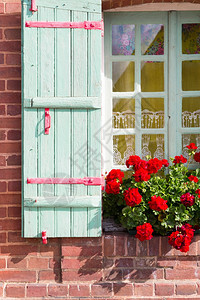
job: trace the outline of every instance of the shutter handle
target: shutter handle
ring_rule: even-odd
[[[36,2],[36,0],[31,0],[31,8],[29,10],[33,13],[37,11]]]
[[[45,108],[45,134],[49,134],[49,130],[51,126],[51,117],[49,112],[49,108]]]
[[[44,231],[42,231],[42,242],[43,244],[47,244],[47,239],[46,230]]]

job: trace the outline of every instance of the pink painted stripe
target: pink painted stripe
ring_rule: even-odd
[[[28,178],[27,181],[28,184],[75,184],[94,185],[104,185],[104,177],[87,177],[83,178]]]
[[[35,12],[37,11],[36,2],[36,0],[31,0],[31,6],[30,11]]]
[[[25,23],[26,27],[45,28],[82,28],[90,30],[92,29],[99,30],[103,30],[103,21],[98,21],[100,22],[94,21],[75,22],[37,22],[29,21]]]

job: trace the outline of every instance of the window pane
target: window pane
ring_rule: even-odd
[[[183,24],[182,27],[182,53],[185,54],[196,54],[200,53],[200,23],[195,23],[197,24]]]
[[[162,62],[157,62],[147,61],[141,63],[141,88],[142,92],[159,92],[164,91],[164,63]]]
[[[141,25],[141,48],[142,54],[147,55],[163,55],[164,53],[164,26],[161,24],[143,24],[145,25]]]
[[[187,159],[189,158],[188,151],[187,147],[185,147],[191,143],[195,143],[198,148],[197,148],[196,152],[200,152],[200,134],[183,134],[182,137],[182,152],[183,156],[187,158]],[[191,160],[191,163],[197,163],[193,160]]]
[[[123,92],[134,91],[135,79],[135,63],[133,62],[113,62],[112,67],[112,71],[113,87],[113,91],[116,92]]]
[[[135,99],[124,99],[114,98],[113,101],[113,128],[134,128],[135,126]]]
[[[142,98],[141,103],[141,114],[142,118],[141,119],[141,127],[144,128],[163,128],[164,126],[164,99],[162,98]]]
[[[133,135],[115,135],[117,136],[113,136],[113,164],[116,165],[123,165],[125,164],[127,159],[131,156],[129,155],[135,155],[135,136]]]
[[[200,97],[186,97],[188,98],[183,98],[182,103],[182,126],[185,127],[200,127]]]
[[[135,53],[135,25],[130,25],[124,24],[126,25],[113,25],[112,28],[112,55],[134,55]]]
[[[146,135],[142,135],[142,149],[141,153],[142,159],[147,159],[147,156],[149,156],[152,158],[164,159],[164,135],[162,134],[158,135],[154,134],[148,134],[150,135],[144,134]]]
[[[200,60],[193,60],[189,61],[183,61],[182,64],[182,90],[185,91],[191,91],[200,90]]]

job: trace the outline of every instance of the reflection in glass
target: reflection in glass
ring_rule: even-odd
[[[112,55],[134,55],[135,53],[135,25],[130,25],[124,24],[126,25],[113,25],[112,28]]]
[[[135,126],[135,99],[124,99],[114,98],[113,101],[113,118],[112,116],[113,124],[113,128],[134,128]]]
[[[126,161],[131,155],[135,155],[135,136],[133,135],[117,135],[113,136],[113,164],[116,165],[125,165]]]
[[[182,127],[200,127],[200,97],[186,97],[188,98],[183,98],[182,103]]]
[[[182,24],[182,53],[185,54],[199,54],[200,52],[200,23],[195,23],[197,24]]]
[[[125,92],[134,91],[135,77],[135,63],[133,62],[113,62],[112,65],[112,73],[113,87],[113,91],[116,92]]]
[[[141,48],[142,54],[147,55],[163,55],[164,53],[164,26],[161,24],[144,24],[142,25],[141,26]]]
[[[185,91],[193,91],[200,90],[200,60],[193,60],[189,61],[183,61],[182,64],[182,90]]]
[[[182,137],[182,155],[188,159],[189,157],[188,153],[188,149],[189,148],[185,147],[191,143],[195,143],[198,148],[197,148],[196,152],[200,152],[200,134],[183,134]],[[192,158],[191,163],[195,163],[195,162]]]
[[[164,153],[164,134],[158,134],[160,135],[152,134],[148,134],[150,135],[145,134],[143,135],[142,136],[142,149],[141,153],[142,159],[146,159],[145,160],[150,156],[152,158],[164,159],[165,154]]]
[[[164,91],[164,62],[157,62],[148,61],[144,62],[141,62],[141,88],[142,92],[159,92]]]
[[[141,127],[144,128],[163,128],[164,126],[164,99],[162,98],[142,98],[141,103],[141,114],[142,118],[141,119]]]

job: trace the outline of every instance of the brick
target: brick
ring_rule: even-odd
[[[10,155],[12,156],[8,156],[7,161],[7,165],[10,166],[20,166],[21,164],[21,155]]]
[[[7,129],[5,128],[13,129],[11,128],[16,129],[20,129],[21,127],[21,119],[19,118],[3,118],[3,122],[0,122],[0,128],[4,128]],[[2,144],[1,149],[3,146]],[[3,153],[3,151],[0,152]]]
[[[31,257],[29,258],[28,267],[30,269],[36,269],[40,270],[44,269],[42,270],[48,269],[49,261],[49,259],[47,258]]]
[[[21,131],[19,130],[9,130],[7,133],[7,139],[10,140],[21,140]]]
[[[0,271],[0,280],[3,281],[23,282],[36,282],[36,272],[34,271],[23,271],[13,270],[9,270],[7,271]]]
[[[6,260],[4,259],[0,259],[0,269],[2,269],[6,268]]]
[[[26,241],[25,240],[25,239],[21,237],[21,232],[20,232],[14,231],[16,232],[8,232],[8,242],[17,243]]]
[[[0,243],[6,243],[6,233],[4,232],[0,232]]]
[[[60,269],[61,265],[61,258],[57,257],[59,258],[53,257],[55,258],[50,258],[49,261],[49,268],[54,269]]]
[[[0,99],[2,103],[10,104],[12,103],[16,104],[14,103],[21,103],[21,93],[16,91],[17,92],[4,92],[0,93]],[[19,106],[12,106],[14,107],[9,107],[9,115],[16,115],[16,109],[18,109],[18,112],[19,110]],[[17,114],[21,114],[19,112]]]
[[[18,285],[9,284],[7,286],[6,284],[5,294],[6,292],[6,297],[20,298],[25,297],[25,285],[21,285],[17,284]]]
[[[0,194],[0,205],[7,204],[5,205],[12,204],[21,204],[21,195],[19,194]]]
[[[19,67],[14,66],[16,67],[1,67],[0,70],[0,78],[4,79],[11,78],[20,78],[21,76],[21,68]],[[2,100],[2,97],[1,98]]]
[[[4,3],[0,3],[0,14],[3,14],[4,12]]]
[[[5,80],[0,80],[0,91],[4,91],[5,89]]]
[[[140,280],[155,279],[153,280],[160,279],[164,279],[164,270],[162,269],[158,269],[152,268],[150,269],[132,269],[134,270],[129,269],[123,270],[123,279],[126,280]]]
[[[147,256],[148,254],[148,241],[144,241],[142,242],[138,240],[137,241],[136,252],[136,256]]]
[[[147,283],[135,283],[134,292],[135,295],[138,296],[153,296],[153,284]]]
[[[0,29],[0,39],[4,38],[3,37],[3,31],[4,30]]]
[[[1,249],[1,253],[2,255],[6,255],[11,254],[13,256],[20,256],[33,255],[37,255],[38,249],[38,247],[34,245],[22,245],[24,246],[18,245],[10,245],[8,246],[2,246]]]
[[[162,258],[157,258],[157,266],[160,267],[165,267],[170,268],[170,267],[172,268],[176,266],[177,265],[177,261],[175,257],[170,258],[166,259],[168,258],[164,258],[160,257]]]
[[[170,296],[174,295],[174,284],[170,283],[156,283],[155,286],[155,295],[158,296]]]
[[[133,296],[133,286],[132,284],[122,283],[114,283],[113,286],[113,291],[115,296]]]
[[[153,237],[153,239],[149,240],[149,256],[159,256],[159,254],[160,242],[161,238],[156,236],[157,237]]]
[[[21,181],[10,181],[12,182],[8,182],[8,191],[11,192],[20,192],[21,190]]]
[[[192,268],[196,268],[197,266],[197,256],[191,257],[188,256],[184,257],[180,257],[177,261],[177,268],[184,269]]]
[[[123,256],[125,255],[126,241],[126,237],[122,236],[116,236],[116,255],[119,256]]]
[[[65,270],[67,271],[63,271],[62,277],[63,281],[81,281],[79,282],[88,281],[98,281],[102,279],[102,271],[96,270],[91,271],[87,270]]]
[[[1,220],[0,221],[0,230],[20,230],[21,228],[21,220],[17,219],[3,219]]]
[[[112,296],[112,284],[110,283],[96,283],[91,286],[91,295],[94,296],[98,297],[99,296]]]
[[[131,236],[132,237],[128,237],[127,240],[127,244],[128,256],[136,256],[136,239]]]
[[[72,269],[78,269],[83,267],[87,269],[99,269],[97,268],[101,269],[103,266],[103,259],[101,258],[82,259],[78,259],[68,258],[70,259],[64,258],[62,261],[62,268],[67,269],[65,268]]]
[[[104,237],[104,256],[112,256],[116,255],[114,253],[114,238],[115,237],[111,236],[108,235]]]
[[[21,7],[20,3],[6,3],[5,9],[6,13],[12,13],[21,12]]]
[[[114,259],[109,258],[105,257],[103,257],[103,268],[109,268],[114,267],[115,264]]]
[[[134,266],[133,259],[131,258],[118,258],[120,259],[116,259],[115,263],[115,267],[119,268],[121,267],[125,267],[132,268]]]
[[[168,241],[168,237],[162,237],[161,242],[161,256],[173,256],[174,254],[174,249],[169,245]]]
[[[19,26],[20,28],[21,22],[21,18],[20,14],[15,14],[17,15],[2,15],[0,19],[0,27],[12,27]]]
[[[0,130],[0,140],[5,140],[6,138],[6,134],[5,130]]]
[[[7,211],[6,207],[0,207],[0,218],[5,218],[7,215]]]
[[[168,269],[164,270],[166,271],[165,277],[166,275],[166,280],[174,280],[191,279],[196,279],[197,277],[196,270],[192,268],[188,268],[189,269]]]
[[[7,88],[8,90],[19,91],[21,90],[21,80],[8,80],[7,83]]]
[[[57,245],[53,244],[49,244],[47,245],[40,245],[40,255],[44,257],[53,257],[60,256],[60,247],[59,247],[57,243]]]
[[[21,55],[19,54],[7,54],[6,57],[6,64],[9,65],[15,65],[20,66],[21,64]]]
[[[8,258],[7,261],[7,267],[10,268],[25,269],[27,269],[27,259],[23,258],[25,259],[20,259],[17,257],[11,257],[13,258]]]
[[[121,7],[121,0],[114,0],[116,1],[111,1],[111,8],[116,8]]]
[[[72,256],[70,257],[77,256],[90,257],[96,255],[94,256],[101,255],[102,255],[102,247],[100,246],[91,246],[87,245],[85,246],[62,246],[62,255],[65,256]]]
[[[196,294],[196,285],[195,283],[187,284],[189,283],[186,283],[182,284],[177,284],[176,291],[177,295],[189,295]]]
[[[74,238],[62,238],[62,245],[65,245],[82,246],[84,245],[89,247],[90,246],[101,246],[102,244],[102,237],[95,237],[91,238],[93,237],[85,238],[83,239],[79,237],[80,238],[76,237],[72,237]]]
[[[27,297],[45,297],[47,295],[46,290],[46,285],[40,285],[36,284],[38,285],[28,285],[27,288]]]
[[[42,271],[39,271],[39,281],[54,281],[58,280],[58,274],[55,274],[54,270],[46,270]]]
[[[0,182],[0,192],[6,192],[7,190],[7,183],[5,182]]]
[[[20,52],[21,46],[21,42],[19,41],[0,41],[0,51],[5,52]]]
[[[8,217],[21,217],[21,207],[8,207]]]
[[[4,35],[6,40],[21,40],[21,31],[19,27],[19,29],[15,29],[16,28],[12,29],[5,29],[4,31]]]
[[[0,56],[0,64],[4,64],[4,54],[1,53]]]
[[[138,268],[147,267],[155,267],[156,265],[156,261],[154,257],[148,257],[144,258],[136,258],[135,261],[135,266],[136,268],[140,267]]]
[[[21,177],[21,168],[15,168],[17,169],[12,168],[8,169],[10,168],[3,168],[5,169],[1,169],[0,175],[0,179],[17,179]]]
[[[121,281],[123,276],[122,269],[117,269],[111,268],[113,269],[107,269],[103,270],[103,277],[105,281]],[[123,272],[126,272],[126,270],[123,270]]]
[[[132,0],[124,0],[120,1],[122,2],[121,6],[123,7],[127,6],[131,6],[132,5],[131,1],[132,3]]]
[[[21,115],[21,106],[19,105],[8,105],[7,108],[7,115],[14,116]]]
[[[102,4],[102,8],[103,12],[105,10],[107,10],[111,8],[110,1],[104,1]]]
[[[0,166],[5,166],[6,164],[6,160],[5,156],[0,156]]]
[[[65,284],[59,285],[60,284],[55,285],[51,285],[51,283],[48,287],[48,296],[53,297],[58,297],[67,296],[68,294],[68,285],[63,285]]]
[[[21,153],[21,144],[20,142],[16,143],[18,142],[11,143],[10,142],[6,143],[2,143],[0,149],[0,153],[5,153],[9,154],[14,152],[15,153]]]
[[[5,115],[6,110],[5,109],[5,105],[0,105],[0,115]]]
[[[89,285],[82,285],[78,284],[80,285],[69,285],[69,296],[74,297],[88,297],[90,296],[90,292]]]

